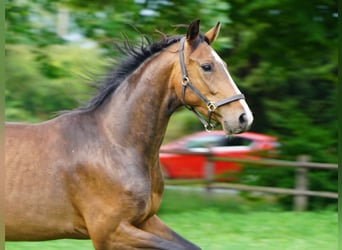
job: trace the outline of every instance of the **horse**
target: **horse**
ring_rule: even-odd
[[[49,120],[38,123],[5,123],[5,167],[5,223],[6,241],[40,241],[67,238],[91,240],[94,248],[98,250],[155,249],[174,250],[187,249],[192,250],[201,248],[182,237],[163,223],[157,214],[160,205],[164,187],[163,177],[159,164],[159,149],[162,143],[170,117],[174,111],[183,106],[187,107],[198,115],[208,131],[214,127],[211,119],[221,123],[227,134],[239,133],[248,129],[252,123],[253,117],[244,97],[232,79],[225,63],[214,50],[211,45],[219,34],[220,22],[205,33],[200,32],[200,19],[190,22],[185,35],[166,36],[158,41],[145,43],[140,47],[127,46],[122,60],[106,74],[97,92],[87,104],[60,114]]]

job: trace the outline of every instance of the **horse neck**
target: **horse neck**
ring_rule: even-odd
[[[180,102],[171,86],[172,79],[172,58],[167,58],[175,55],[169,53],[161,52],[146,61],[130,76],[124,81],[112,95],[103,110],[102,117],[105,130],[107,134],[115,143],[128,148],[134,148],[148,157],[158,157],[159,148],[163,140],[169,119],[174,110],[180,106]]]

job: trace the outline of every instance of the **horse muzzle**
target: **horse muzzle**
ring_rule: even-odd
[[[245,100],[240,100],[236,102],[226,106],[229,106],[235,104],[235,106],[232,110],[232,107],[226,107],[228,108],[222,107],[219,111],[220,116],[218,119],[221,123],[224,130],[227,135],[241,133],[248,130],[251,126],[253,122],[253,116]],[[240,108],[236,107],[240,105]]]

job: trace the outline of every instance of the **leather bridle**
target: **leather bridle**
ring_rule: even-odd
[[[179,53],[180,59],[180,63],[182,74],[182,102],[184,106],[195,114],[203,125],[207,131],[212,131],[217,125],[217,123],[211,123],[211,117],[213,112],[219,107],[237,100],[244,99],[246,98],[243,94],[239,94],[214,102],[209,100],[203,95],[200,92],[190,81],[189,77],[188,77],[184,61],[184,57],[183,53],[186,37],[182,37],[180,41]],[[185,103],[185,93],[187,88],[188,88],[205,103],[208,109],[208,121],[206,121],[198,111],[193,107]]]

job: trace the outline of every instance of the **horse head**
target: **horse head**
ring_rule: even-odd
[[[195,112],[207,130],[211,130],[215,126],[210,122],[213,119],[221,123],[226,133],[229,134],[241,133],[249,128],[253,120],[253,116],[245,100],[245,98],[236,85],[231,77],[226,64],[219,56],[211,46],[215,40],[219,33],[221,23],[217,23],[214,27],[204,34],[200,33],[199,25],[201,21],[195,20],[189,25],[186,37],[182,38],[179,46],[179,74],[181,77],[181,85],[178,80],[176,90],[178,96],[186,107]],[[199,113],[209,116],[207,122]]]

